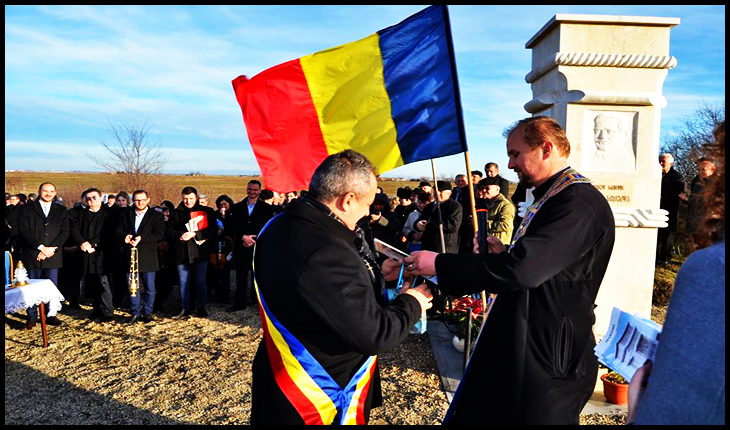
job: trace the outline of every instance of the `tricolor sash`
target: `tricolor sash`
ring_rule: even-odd
[[[339,424],[365,424],[364,407],[373,374],[376,366],[377,356],[369,356],[343,390],[311,354],[279,321],[272,313],[266,304],[257,282],[254,268],[254,285],[259,303],[259,310],[271,369],[279,387],[298,412],[307,425],[318,424],[333,424],[337,419]],[[260,238],[266,227],[259,234]]]

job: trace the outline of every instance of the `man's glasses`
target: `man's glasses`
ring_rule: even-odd
[[[98,196],[94,196],[90,197],[86,197],[85,200],[88,201],[92,201],[90,200],[96,201],[100,199],[100,197]]]
[[[135,199],[137,200],[133,200],[133,202],[143,202],[147,200],[148,199]]]

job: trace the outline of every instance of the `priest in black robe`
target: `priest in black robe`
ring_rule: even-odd
[[[495,237],[488,237],[489,252],[478,254],[441,254],[421,250],[405,260],[411,274],[437,275],[440,292],[455,296],[477,293],[483,290],[497,294],[445,419],[444,424],[578,424],[581,411],[593,393],[597,377],[598,363],[593,353],[595,342],[592,327],[595,322],[594,304],[613,249],[615,234],[614,218],[605,197],[585,178],[568,165],[570,145],[563,129],[555,120],[545,117],[533,117],[519,121],[509,130],[507,144],[509,167],[515,171],[524,187],[534,187],[535,204],[525,217],[508,251]]]

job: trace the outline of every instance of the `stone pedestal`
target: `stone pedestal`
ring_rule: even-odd
[[[551,116],[564,126],[571,144],[570,165],[591,179],[594,184],[607,198],[615,214],[617,226],[615,247],[597,300],[595,333],[600,338],[608,325],[613,306],[650,316],[654,270],[657,227],[666,226],[665,212],[659,210],[661,169],[658,163],[661,109],[667,105],[661,89],[669,70],[676,65],[676,58],[669,56],[670,29],[680,23],[679,18],[558,14],[539,30],[525,46],[532,51],[532,69],[525,79],[532,86],[533,99],[524,106],[530,114]]]

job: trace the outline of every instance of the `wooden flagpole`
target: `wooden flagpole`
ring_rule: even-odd
[[[476,213],[475,203],[474,186],[472,178],[471,171],[470,160],[468,151],[464,152],[466,168],[466,172],[469,190],[471,211],[473,222],[473,228],[475,235],[478,231],[478,225]],[[483,319],[486,320],[486,304],[487,306],[486,292],[483,290],[481,293],[482,304],[483,314]],[[480,250],[480,253],[484,253],[488,250]]]
[[[434,191],[435,203],[435,207],[438,212],[439,225],[439,229],[441,245],[441,252],[444,253],[446,252],[445,244],[445,240],[443,230],[443,222],[441,210],[439,202],[438,190],[434,159],[431,159],[432,172],[434,180],[434,186],[432,187]]]

